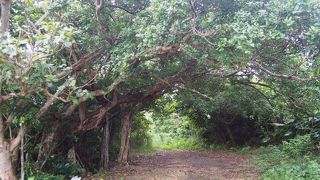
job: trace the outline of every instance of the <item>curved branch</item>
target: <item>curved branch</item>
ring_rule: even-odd
[[[69,106],[67,110],[64,114],[65,117],[67,117],[71,115],[76,109],[79,105],[80,104],[86,102],[89,98],[89,96],[82,96],[79,100],[79,104],[73,104],[70,106]],[[98,96],[102,96],[106,93],[105,92],[100,90],[96,90],[96,91],[91,92],[92,96],[96,97]]]
[[[262,91],[253,85],[249,83],[247,83],[240,81],[235,81],[237,82],[241,85],[244,85],[250,87],[254,89],[267,100],[269,104],[273,107],[274,107],[274,106],[270,100],[270,98],[265,95]]]
[[[133,15],[139,12],[138,10],[138,12],[134,12],[127,9],[121,6],[120,6],[113,4],[107,4],[106,6],[113,8],[116,8],[124,11],[128,13]]]
[[[312,112],[310,112],[306,109],[296,104],[295,100],[293,100],[295,99],[289,96],[287,96],[278,90],[268,85],[261,83],[248,81],[248,82],[245,83],[257,85],[261,86],[266,87],[278,94],[286,99],[288,99],[289,102],[296,108],[302,110],[302,111],[310,116],[312,116]]]
[[[0,104],[1,104],[12,98],[16,97],[20,97],[25,95],[25,94],[21,92],[22,93],[10,93],[6,95],[2,96],[0,96]]]
[[[292,80],[303,81],[307,81],[311,79],[309,79],[301,78],[293,75],[283,74],[278,74],[271,71],[266,68],[259,63],[255,61],[254,63],[253,61],[254,66],[255,66],[270,76],[278,78],[282,78]]]
[[[101,12],[105,7],[105,1],[103,0],[97,0],[96,5],[96,18],[97,20],[99,25],[99,29],[101,34],[107,42],[111,45],[115,44],[114,43],[114,42],[113,38],[109,37],[107,33],[106,24],[103,20],[101,16]]]
[[[25,131],[25,127],[22,125],[19,129],[17,136],[10,142],[10,147],[9,145],[10,149],[10,152],[14,152],[12,151],[19,145],[21,141]]]
[[[174,86],[180,89],[191,91],[193,93],[197,94],[206,99],[212,101],[213,99],[213,98],[207,95],[202,93],[195,89],[191,88],[187,88],[183,85],[176,85]]]
[[[241,71],[237,70],[234,70],[236,71],[228,72],[204,72],[196,73],[192,74],[192,77],[214,77],[227,78],[235,76]]]

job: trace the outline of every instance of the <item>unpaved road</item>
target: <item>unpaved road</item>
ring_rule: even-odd
[[[236,180],[259,179],[260,176],[252,165],[249,164],[249,156],[232,152],[221,151],[211,152],[201,152],[179,151],[161,151],[153,155],[133,155],[130,165],[126,167],[113,169],[111,175],[111,179],[140,180],[212,180]]]

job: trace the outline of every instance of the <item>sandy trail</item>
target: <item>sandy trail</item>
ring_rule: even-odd
[[[113,169],[111,172],[111,179],[138,180],[213,180],[236,180],[259,179],[260,175],[255,169],[255,167],[249,163],[250,156],[227,151],[205,152],[177,151],[161,151],[153,155],[133,155],[131,159],[130,166]]]

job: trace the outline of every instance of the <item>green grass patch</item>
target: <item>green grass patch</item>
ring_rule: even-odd
[[[143,146],[139,147],[136,147],[132,149],[131,148],[131,152],[143,154],[152,154],[156,152],[157,152],[157,148],[156,148],[152,146]]]
[[[175,138],[177,139],[173,139],[166,144],[159,146],[159,149],[168,150],[178,150],[197,151],[211,151],[226,150],[230,150],[230,149],[223,145],[205,145],[202,141],[197,139],[198,138],[187,138],[189,139],[183,138]]]
[[[188,138],[190,139],[174,139],[167,144],[163,145],[161,148],[161,149],[168,150],[184,150],[197,151],[201,151],[205,150],[205,148],[202,143],[193,138]]]

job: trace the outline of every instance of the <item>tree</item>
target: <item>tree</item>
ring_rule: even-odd
[[[209,85],[217,79],[226,79],[255,88],[263,94],[267,91],[262,88],[279,84],[277,88],[292,87],[309,87],[307,83],[314,82],[319,84],[319,65],[316,61],[319,57],[319,5],[316,0],[300,1],[253,1],[246,0],[214,1],[173,0],[163,1],[156,0],[144,1],[109,1],[105,0],[89,1],[76,0],[68,3],[63,1],[34,1],[12,4],[11,9],[18,12],[11,16],[9,32],[2,44],[1,65],[2,78],[0,103],[3,117],[10,117],[12,109],[17,109],[13,116],[28,129],[35,122],[53,119],[58,127],[69,127],[71,133],[81,134],[104,125],[116,115],[123,123],[121,148],[118,159],[121,163],[127,161],[131,122],[133,116],[136,112],[146,108],[165,93],[180,90],[186,88],[201,96],[206,95],[200,87],[191,87],[193,83],[203,78]],[[59,138],[49,141],[42,141],[53,145],[40,144],[39,158],[49,154]],[[2,25],[9,24],[6,14],[2,16]],[[9,12],[7,4],[2,2],[4,9],[1,13]],[[52,135],[44,130],[42,139]],[[105,151],[101,157],[108,158]],[[103,139],[102,144],[108,145]],[[295,99],[293,105],[297,105]],[[108,136],[107,130],[104,135]]]
[[[312,71],[318,68],[312,65],[319,54],[318,47],[314,45],[318,36],[314,33],[318,27],[314,26],[318,20],[316,10],[318,6],[313,0],[307,3],[301,2],[290,2],[289,14],[282,15],[289,9],[282,8],[287,4],[274,1],[263,2],[239,1],[232,1],[233,5],[229,6],[222,2],[190,1],[150,1],[147,5],[139,6],[134,13],[126,9],[141,2],[110,4],[99,1],[95,5],[88,3],[87,13],[94,14],[95,21],[88,22],[86,18],[82,21],[92,31],[81,33],[83,37],[95,36],[92,32],[99,32],[96,39],[103,44],[107,43],[105,48],[110,52],[106,64],[94,61],[92,65],[100,66],[103,73],[96,77],[96,83],[95,92],[100,91],[93,96],[108,96],[108,101],[100,100],[98,108],[94,108],[85,120],[81,121],[81,127],[83,131],[89,130],[100,126],[105,120],[105,114],[123,104],[134,104],[136,110],[144,107],[167,91],[173,90],[176,85],[188,84],[199,78],[215,77],[222,78],[231,78],[248,84],[267,83],[267,86],[272,81],[286,82],[293,80],[304,83],[317,78]],[[87,108],[97,107],[95,103],[87,104]],[[303,13],[308,14],[302,22],[300,18]],[[300,10],[295,12],[295,5],[301,5]],[[80,104],[90,99],[80,98]],[[121,19],[114,19],[109,17],[117,17],[121,14]],[[303,30],[303,38],[299,37]],[[97,24],[99,29],[92,25]]]
[[[50,22],[43,21],[48,17],[48,9],[42,7],[41,2],[37,2],[33,6],[30,2],[14,4],[10,1],[5,0],[1,2],[1,40],[2,38],[0,55],[1,57],[1,90],[0,103],[1,109],[0,120],[0,134],[1,138],[0,143],[0,157],[0,179],[17,179],[13,165],[17,164],[18,147],[24,135],[25,129],[41,117],[43,113],[47,111],[47,106],[52,103],[51,98],[56,97],[67,87],[72,86],[72,78],[66,80],[60,88],[54,89],[54,96],[50,92],[52,87],[50,82],[57,81],[53,75],[58,69],[53,65],[58,61],[53,57],[58,57],[57,53],[59,49],[67,47],[71,38],[70,32],[68,28],[59,23],[54,21],[54,16]],[[38,96],[48,97],[48,102],[41,107],[42,103]],[[10,6],[14,8],[18,15],[10,16]],[[16,137],[12,137],[12,131],[17,133]],[[12,19],[11,25],[9,29],[9,19]],[[22,19],[27,18],[27,23]],[[37,111],[41,111],[36,115]]]

